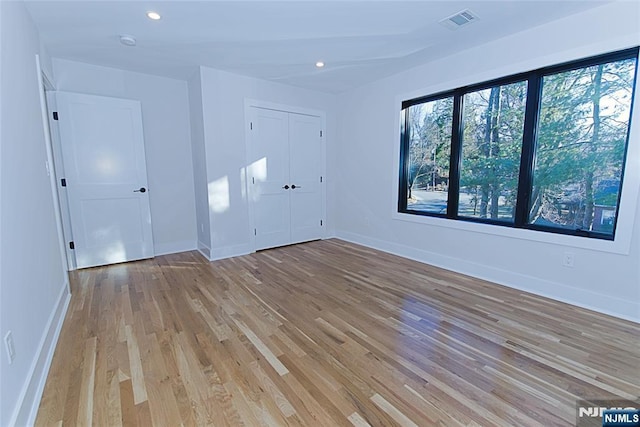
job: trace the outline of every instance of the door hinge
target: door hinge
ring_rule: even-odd
[[[63,178],[61,180],[61,185],[62,187],[66,187],[67,185],[66,180],[67,179]]]
[[[320,137],[324,136],[323,135],[323,131],[321,129],[320,131]]]
[[[59,121],[58,112],[54,112],[52,113],[53,115],[53,119],[57,121],[58,119]]]
[[[323,226],[323,220],[320,220],[320,226]]]
[[[254,228],[254,236],[257,236],[257,229]]]
[[[250,130],[254,129],[253,128],[253,125],[251,121],[250,123]]]
[[[255,184],[255,177],[252,177],[252,184]]]
[[[75,249],[75,245],[73,241],[70,241],[69,243],[69,247],[72,251],[73,250]]]
[[[323,183],[323,178],[324,177],[320,176],[320,183]]]

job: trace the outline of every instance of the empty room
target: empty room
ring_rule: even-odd
[[[114,1],[2,0],[0,12],[0,426],[629,426],[640,426],[640,99],[637,89],[640,36],[640,2],[628,0],[320,1]]]

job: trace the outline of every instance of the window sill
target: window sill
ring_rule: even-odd
[[[436,227],[441,227],[514,239],[525,240],[564,246],[574,248],[624,255],[629,255],[631,238],[630,232],[623,236],[621,230],[617,231],[615,240],[607,240],[561,234],[526,229],[496,226],[496,225],[471,222],[454,220],[443,218],[409,214],[407,213],[393,212],[392,219],[402,221],[428,225]]]

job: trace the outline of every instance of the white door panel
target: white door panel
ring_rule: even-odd
[[[108,97],[106,101],[101,99],[99,102],[71,101],[68,105],[70,139],[65,141],[66,146],[68,142],[74,146],[69,154],[72,158],[72,168],[66,171],[69,177],[85,184],[111,184],[136,182],[143,177],[146,182],[146,170],[143,147],[138,147],[136,142],[141,136],[132,125],[136,118],[135,105],[115,105]],[[63,123],[67,125],[66,114]],[[104,113],[108,113],[109,117],[104,117]]]
[[[302,187],[292,190],[291,199],[291,243],[295,243],[318,239],[322,237],[321,214],[322,205],[321,205],[319,184],[313,183],[306,183]]]
[[[56,92],[58,119],[67,188],[71,223],[74,239],[77,267],[81,268],[153,257],[153,243],[147,184],[146,167],[140,103],[136,101],[62,92]]]
[[[320,178],[322,157],[320,132],[321,122],[319,117],[289,113],[290,177],[292,185],[291,195],[291,243],[317,239],[322,236],[322,198]]]
[[[253,190],[253,204],[255,223],[255,234],[256,250],[288,244],[290,240],[290,213],[288,203],[288,190],[282,187],[288,185],[288,169],[289,157],[287,144],[288,132],[288,115],[282,112],[262,109],[255,109],[252,121],[252,135],[250,155],[251,163],[250,167],[251,183]]]

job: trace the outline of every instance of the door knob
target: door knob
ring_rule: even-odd
[[[282,187],[283,189],[288,190],[290,188],[289,185],[286,185]]]
[[[147,191],[145,187],[141,187],[140,189],[136,190],[134,190],[134,192],[138,192],[145,193]]]
[[[301,186],[296,186],[294,183],[291,187],[292,189],[301,188],[303,187]]]

